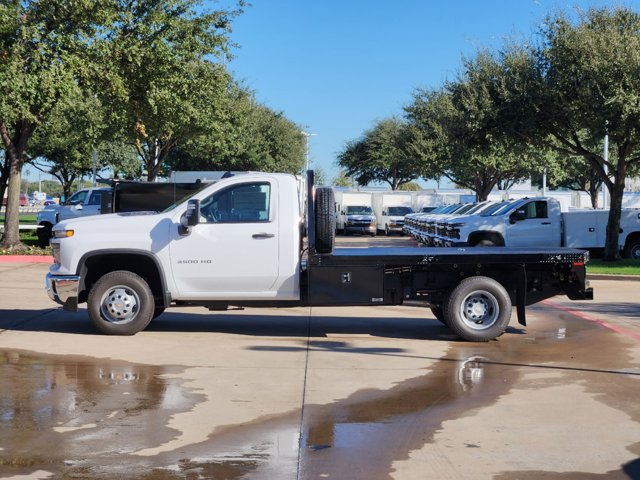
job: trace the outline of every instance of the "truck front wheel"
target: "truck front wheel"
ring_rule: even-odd
[[[509,294],[500,283],[493,279],[488,277],[477,276],[464,279],[451,292],[444,304],[444,316],[447,325],[458,335],[465,340],[472,341],[487,341],[495,339],[504,333],[510,321],[512,306]]]
[[[146,281],[135,273],[128,271],[114,271],[104,275],[92,287],[87,300],[89,316],[97,329],[106,334],[113,335],[132,335],[144,329],[153,318],[155,311],[155,304],[152,292]]]
[[[38,246],[42,248],[49,246],[52,233],[52,224],[48,222],[42,222],[37,230],[36,234],[38,238]]]

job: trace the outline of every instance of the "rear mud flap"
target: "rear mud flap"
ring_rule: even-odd
[[[525,307],[526,303],[527,283],[527,275],[525,265],[521,265],[521,271],[516,280],[516,309],[518,321],[522,326],[526,326],[526,320]]]

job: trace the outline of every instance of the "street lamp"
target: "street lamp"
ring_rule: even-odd
[[[301,131],[301,134],[305,136],[306,142],[306,165],[305,172],[309,170],[309,137],[312,136],[317,136],[317,134],[304,131]]]

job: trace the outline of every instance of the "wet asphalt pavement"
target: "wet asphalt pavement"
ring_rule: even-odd
[[[210,313],[203,309],[171,309],[134,337],[106,337],[95,333],[84,310],[74,315],[54,308],[41,287],[46,265],[0,264],[0,478],[167,479],[490,479],[559,479],[640,478],[640,283],[594,280],[595,302],[573,302],[559,298],[529,308],[527,329],[512,321],[509,331],[496,341],[479,344],[462,342],[420,307],[252,309]],[[368,240],[354,236],[348,240],[353,246]]]

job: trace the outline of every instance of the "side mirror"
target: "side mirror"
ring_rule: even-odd
[[[180,219],[180,223],[179,230],[180,235],[189,235],[191,227],[195,226],[199,223],[200,219],[200,200],[190,199],[187,205],[187,209]]]
[[[76,204],[73,208],[76,210],[82,210],[83,208],[82,204]]]
[[[388,216],[388,211],[386,210],[385,209],[382,213],[383,216]]]

